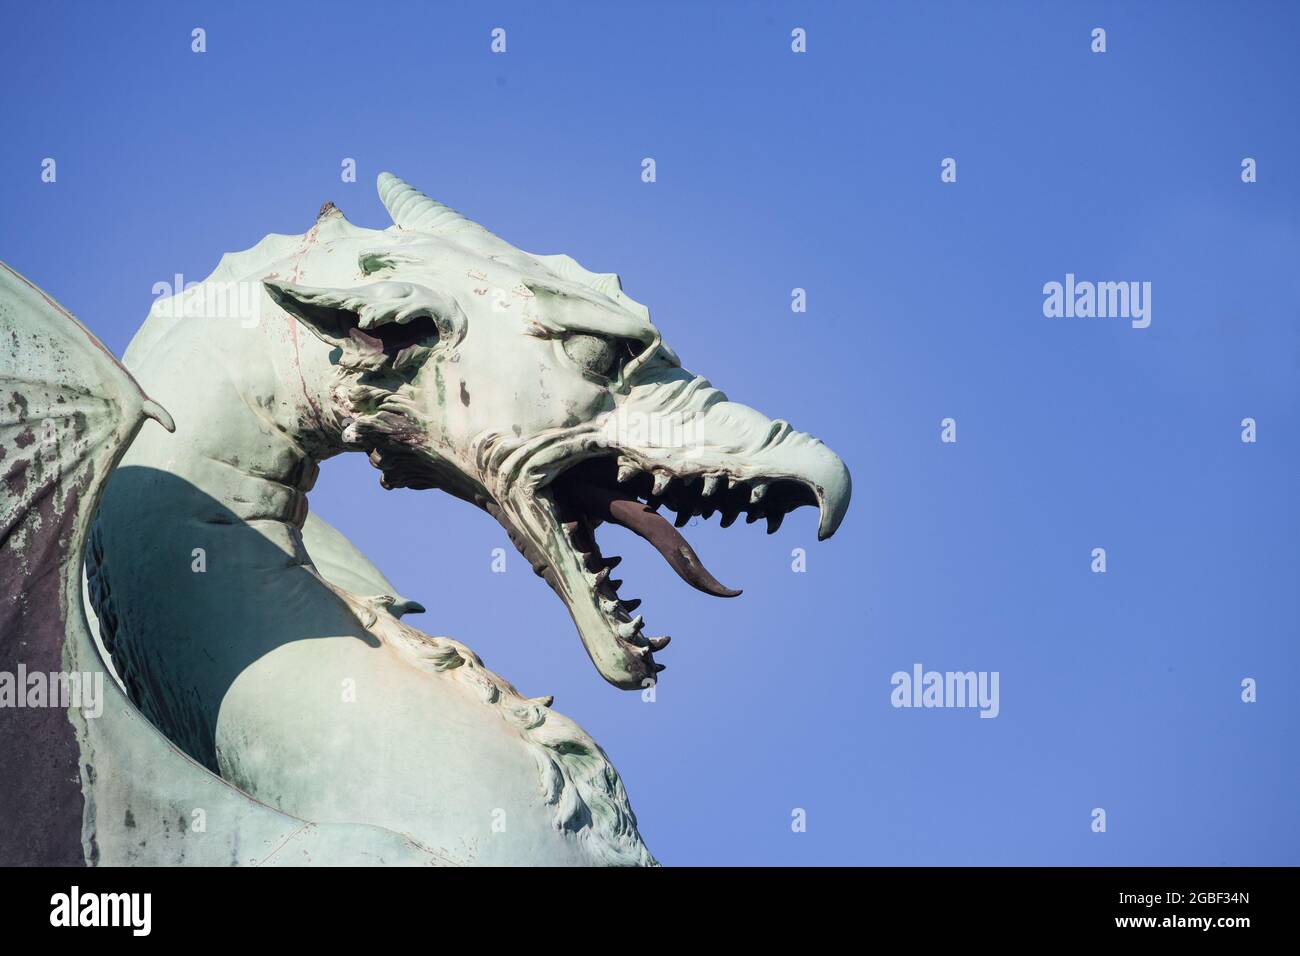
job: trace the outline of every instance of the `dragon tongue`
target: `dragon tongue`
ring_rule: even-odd
[[[707,569],[681,533],[665,518],[630,494],[586,483],[575,482],[572,487],[575,501],[591,518],[612,522],[627,528],[651,544],[661,555],[682,580],[701,591],[718,597],[734,597],[743,592],[723,586]]]

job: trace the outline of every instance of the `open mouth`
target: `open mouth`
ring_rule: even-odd
[[[491,503],[487,508],[505,526],[517,548],[567,604],[593,662],[610,683],[627,688],[646,686],[666,667],[653,657],[669,643],[669,636],[646,636],[644,616],[636,612],[643,601],[623,595],[623,582],[611,575],[622,558],[601,553],[596,531],[605,522],[625,527],[651,545],[682,580],[702,592],[719,597],[737,597],[742,591],[723,585],[708,569],[680,531],[695,517],[706,520],[719,514],[722,527],[729,527],[743,514],[748,524],[766,518],[768,533],[776,532],[786,514],[802,505],[818,505],[816,490],[802,480],[784,477],[738,476],[719,471],[674,473],[659,465],[645,469],[626,456],[609,455],[581,460],[532,492],[526,505],[508,499],[505,510]]]

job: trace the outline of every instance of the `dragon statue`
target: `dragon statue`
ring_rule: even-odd
[[[640,689],[655,683],[667,637],[650,637],[594,536],[602,522],[625,526],[657,550],[687,584],[722,598],[739,594],[716,581],[678,530],[694,516],[768,521],[770,531],[802,504],[819,509],[819,538],[834,534],[850,502],[850,473],[821,441],[737,403],[686,369],[615,275],[590,273],[566,255],[529,255],[386,172],[377,187],[394,225],[381,231],[354,226],[330,203],[304,235],[269,235],[249,250],[224,256],[209,279],[157,302],[119,364],[73,316],[6,266],[0,272],[0,677],[0,864],[156,864],[653,865],[620,779],[599,745],[543,698],[526,699],[461,643],[410,628],[403,615],[423,610],[306,505],[321,462],[347,450],[367,453],[385,487],[438,488],[489,513],[563,602],[598,673],[617,688]],[[103,686],[93,710],[67,693]]]

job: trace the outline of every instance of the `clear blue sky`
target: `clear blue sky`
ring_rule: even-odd
[[[620,574],[673,643],[655,704],[606,686],[587,661],[565,611],[488,516],[437,492],[384,492],[360,455],[330,462],[311,502],[429,610],[419,625],[464,641],[528,695],[548,693],[603,744],[624,777],[649,847],[667,864],[1300,864],[1298,725],[1298,333],[1300,10],[1295,4],[1165,3],[576,4],[536,3],[6,4],[0,25],[5,132],[0,149],[0,257],[54,294],[120,354],[149,308],[154,282],[206,277],[223,252],[247,248],[268,232],[302,233],[327,199],[362,226],[387,224],[372,183],[387,168],[531,252],[567,252],[595,271],[618,271],[689,366],[741,400],[823,437],[852,467],[856,498],[840,534],[819,546],[812,511],[798,513],[771,539],[756,525],[695,527],[690,538],[720,578],[746,590],[733,602],[689,591],[646,546],[630,542]],[[928,669],[1000,671],[1001,714],[891,708],[889,675],[918,661]],[[1042,286],[1065,278],[1152,282],[1152,324],[1044,317]],[[492,548],[510,548],[510,572],[490,573]],[[489,52],[491,28],[507,29],[507,54]],[[939,442],[942,418],[957,419],[957,444]],[[807,314],[790,312],[791,288],[807,289]],[[1258,679],[1258,703],[1240,701],[1242,678]],[[958,160],[958,182],[940,183],[942,158]],[[789,50],[793,27],[807,28],[808,53]],[[1258,160],[1258,183],[1241,182],[1242,157]],[[1090,572],[1092,548],[1107,549],[1108,573]],[[340,182],[342,158],[356,158],[358,183]],[[1090,30],[1107,29],[1107,53],[1090,52]],[[807,573],[789,570],[794,547],[808,548]],[[1258,443],[1239,440],[1245,416],[1258,420]],[[42,158],[57,159],[57,183],[40,182]],[[1108,832],[1090,832],[1092,808],[1106,808]],[[193,27],[207,29],[207,53],[190,52]],[[640,182],[645,156],[657,160],[658,182]],[[807,810],[807,833],[790,831],[794,807]]]

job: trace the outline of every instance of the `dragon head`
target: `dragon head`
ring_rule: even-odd
[[[637,600],[625,600],[595,537],[603,522],[622,524],[652,545],[688,584],[718,597],[736,596],[712,576],[678,530],[694,516],[720,515],[724,528],[745,512],[748,522],[764,517],[773,532],[787,512],[806,504],[819,508],[819,539],[834,534],[850,502],[850,476],[843,462],[820,441],[738,403],[683,367],[642,306],[624,294],[617,275],[589,273],[566,255],[530,256],[387,173],[379,175],[379,193],[396,225],[353,247],[359,284],[344,288],[265,281],[270,297],[331,346],[339,376],[331,392],[345,447],[367,451],[387,487],[441,488],[487,510],[504,526],[517,548],[563,600],[597,669],[612,685],[642,688],[664,667],[653,656],[668,640],[645,635]]]

